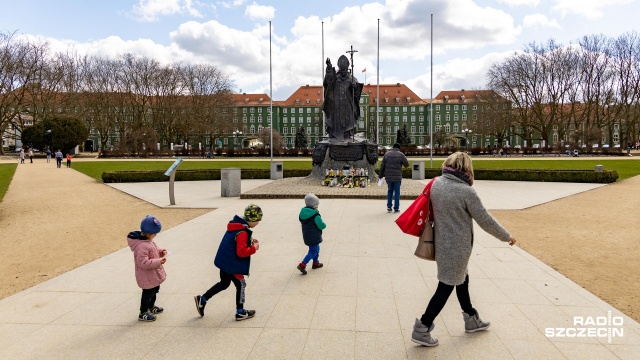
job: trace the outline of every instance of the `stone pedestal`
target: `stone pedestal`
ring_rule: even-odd
[[[222,168],[221,171],[221,197],[237,197],[241,195],[241,169],[237,168]]]
[[[282,179],[283,177],[283,162],[271,162],[270,169],[270,179],[273,180]]]
[[[425,165],[424,161],[412,161],[412,180],[424,180],[425,178]]]
[[[367,170],[370,182],[377,182],[378,177],[374,170],[374,166],[378,159],[378,145],[366,142],[330,142],[324,141],[317,144],[314,150],[312,171],[309,177],[320,179],[325,179],[326,170],[331,169],[335,170],[344,169],[345,167],[362,168]]]

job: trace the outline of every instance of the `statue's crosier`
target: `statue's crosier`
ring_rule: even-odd
[[[357,127],[357,122],[360,117],[360,110],[359,103],[363,86],[348,70],[350,64],[348,58],[343,54],[338,60],[338,71],[333,67],[329,58],[326,61],[326,72],[323,84],[324,86],[324,97],[323,110],[326,116],[327,132],[330,141],[349,141],[353,136]]]

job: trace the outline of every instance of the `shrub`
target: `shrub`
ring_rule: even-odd
[[[593,170],[552,170],[530,169],[475,169],[474,174],[476,180],[522,181],[547,182],[563,182],[586,183],[612,183],[617,180],[618,174],[616,170],[605,170],[600,173]],[[425,178],[430,178],[441,175],[441,169],[425,169]],[[412,178],[412,168],[404,168],[402,172],[403,178]]]
[[[165,171],[161,170],[147,170],[145,171],[125,171],[103,172],[102,179],[104,183],[122,183],[145,182],[160,182],[169,181],[169,176],[164,175]],[[176,170],[175,181],[193,181],[216,180],[220,180],[221,176],[221,169],[191,169],[187,170]],[[270,179],[270,169],[241,169],[241,179]],[[292,169],[283,169],[283,177],[304,177],[309,175],[310,170]]]

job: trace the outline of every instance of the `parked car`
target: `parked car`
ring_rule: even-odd
[[[532,148],[533,147],[535,149],[536,149],[540,148],[540,144],[533,144]]]
[[[597,148],[600,146],[598,144],[594,144],[593,143],[592,148]]]
[[[620,144],[616,144],[615,143],[614,148],[619,148],[622,146]]]
[[[522,148],[521,145],[516,145],[515,144],[514,149],[521,149]]]
[[[604,148],[609,148],[609,144],[605,144],[601,147]]]
[[[20,147],[18,147],[14,149],[14,152],[18,153],[23,149]]]

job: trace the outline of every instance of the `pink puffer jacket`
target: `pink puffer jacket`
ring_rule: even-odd
[[[143,238],[139,230],[129,233],[127,241],[129,246],[134,253],[135,271],[136,280],[139,287],[143,289],[150,289],[158,286],[166,280],[166,273],[161,262],[160,253],[165,249],[160,249],[153,241]]]

